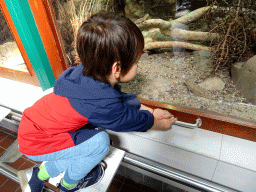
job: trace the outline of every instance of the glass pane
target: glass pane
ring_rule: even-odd
[[[111,2],[106,0],[95,1],[87,0],[55,0],[57,1],[52,1],[52,5],[54,9],[55,16],[57,20],[58,28],[59,28],[64,45],[67,56],[70,62],[71,66],[76,65],[80,63],[75,50],[75,45],[74,38],[78,29],[88,16],[101,10],[107,10],[111,11],[112,10],[111,5],[110,7]]]
[[[144,52],[140,60],[137,77],[134,81],[122,85],[123,91],[129,93],[135,93],[141,98],[167,103],[172,105],[204,111],[216,112],[225,115],[229,115],[249,120],[256,120],[256,88],[255,84],[256,80],[255,54],[256,28],[256,8],[253,0],[161,0],[100,0],[96,1],[76,0],[63,1],[54,1],[55,12],[67,53],[73,65],[79,64],[74,49],[74,36],[78,28],[88,15],[99,10],[116,10],[123,13],[137,24],[143,33],[146,43]],[[125,3],[125,9],[121,8]]]
[[[18,47],[12,35],[6,22],[2,12],[0,11],[0,67],[2,67],[15,70],[24,72],[28,72],[28,70],[24,61],[22,57]]]

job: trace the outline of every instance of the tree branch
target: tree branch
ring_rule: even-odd
[[[177,19],[171,21],[172,24],[177,23],[187,24],[197,20],[207,13],[208,10],[210,10],[211,6],[206,6],[208,7],[203,7],[195,10]]]
[[[188,23],[196,20],[203,16],[210,8],[210,6],[206,7],[200,8],[175,20],[170,21],[166,21],[161,19],[157,19],[143,20],[136,25],[141,29],[139,30],[145,31],[149,30],[153,28],[159,28],[162,34],[173,38],[177,38],[183,40],[194,40],[211,41],[216,38],[219,37],[218,34],[206,32],[192,31],[188,31],[180,29],[179,30],[179,25],[186,24]],[[153,36],[152,39],[154,39]]]
[[[172,25],[176,23],[187,24],[194,21],[199,19],[201,17],[206,14],[206,13],[210,8],[210,6],[206,6],[208,7],[203,7],[193,11],[177,19],[169,21],[167,21],[160,19],[151,19],[143,21],[136,25],[141,29],[139,30],[147,30],[151,28],[159,28],[163,30],[171,28]]]
[[[214,33],[205,32],[197,31],[191,31],[183,30],[178,28],[174,28],[174,29],[170,31],[171,30],[162,30],[162,33],[167,36],[171,36],[172,38],[182,40],[192,40],[207,41],[211,41],[218,38],[219,36],[218,34]]]
[[[163,41],[159,42],[152,42],[145,44],[145,46],[144,50],[160,48],[164,48],[177,47],[184,48],[192,50],[204,50],[209,51],[210,49],[209,47],[195,44],[190,43],[186,42],[172,41]]]

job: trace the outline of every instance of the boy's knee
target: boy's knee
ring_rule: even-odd
[[[104,141],[109,145],[110,143],[110,139],[108,133],[104,131],[103,131],[99,133],[103,134],[102,135]]]
[[[108,153],[110,144],[110,139],[108,134],[104,131],[101,132],[97,134],[99,134],[98,136],[99,148],[101,148],[102,152],[106,154]]]

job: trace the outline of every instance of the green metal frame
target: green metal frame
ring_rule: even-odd
[[[45,90],[52,87],[55,81],[55,78],[43,44],[37,27],[30,7],[28,0],[4,0],[14,24],[19,34],[20,38],[35,72],[39,82],[43,90]]]

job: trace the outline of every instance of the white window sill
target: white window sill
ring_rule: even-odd
[[[0,105],[2,105],[16,110],[22,112],[27,108],[31,106],[49,90],[43,92],[42,88],[28,84],[0,77],[0,88],[1,92],[0,97]]]

